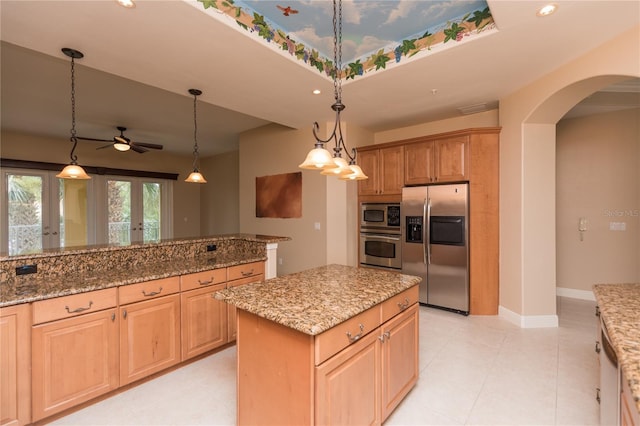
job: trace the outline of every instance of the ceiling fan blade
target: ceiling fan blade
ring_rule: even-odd
[[[158,144],[149,143],[135,142],[131,142],[130,145],[133,146],[137,146],[145,148],[162,150],[163,148],[163,146]]]
[[[148,151],[147,149],[140,146],[136,144],[132,143],[130,145],[130,149],[136,152],[141,154]]]
[[[106,145],[96,148],[96,150],[98,150],[112,147],[113,145],[114,144],[110,144]]]
[[[77,139],[90,141],[105,142],[113,142],[113,140],[100,139],[94,138],[89,138],[85,137],[77,136]]]

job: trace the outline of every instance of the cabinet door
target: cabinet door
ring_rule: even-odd
[[[43,324],[32,328],[33,421],[36,421],[118,388],[118,327],[115,307],[107,310]]]
[[[629,386],[629,382],[626,376],[622,372],[621,377],[621,382],[620,386],[621,390],[620,401],[620,426],[640,426],[640,413],[637,408],[634,398]]]
[[[446,182],[468,180],[468,136],[460,136],[435,141],[435,174],[437,182]]]
[[[120,380],[122,386],[174,365],[180,361],[180,295],[176,294],[151,300],[131,304],[120,307]]]
[[[401,194],[404,183],[404,146],[398,146],[396,147],[391,147],[380,150],[379,170],[380,194],[388,195],[397,194]]]
[[[365,425],[380,424],[380,344],[378,332],[374,331],[365,336],[359,341],[346,348],[316,368],[316,407],[315,420],[317,425]]]
[[[428,184],[434,182],[435,178],[434,151],[434,141],[428,141],[426,142],[413,143],[405,146],[405,156],[404,183],[407,185]]]
[[[22,304],[15,306],[5,307],[0,310],[0,425],[4,426],[11,425],[23,425],[31,422],[31,378],[30,374],[31,346],[31,339],[30,304]]]
[[[223,283],[205,288],[189,291],[181,294],[182,360],[185,360],[213,349],[227,343],[227,304],[214,298],[214,293],[225,288],[227,284]]]
[[[237,334],[237,309],[234,305],[228,304],[227,308],[228,318],[227,322],[228,326],[228,341],[231,342],[236,340]],[[264,280],[264,275],[261,274],[253,277],[235,280],[227,282],[227,287],[230,288],[238,286],[256,282],[260,282]]]
[[[378,195],[379,191],[378,160],[378,150],[368,151],[358,152],[357,157],[357,163],[362,169],[364,174],[368,176],[368,179],[358,181],[358,195]]]
[[[382,345],[382,420],[384,421],[408,393],[415,384],[419,375],[418,354],[418,304],[415,304],[383,325],[382,330],[383,341]]]

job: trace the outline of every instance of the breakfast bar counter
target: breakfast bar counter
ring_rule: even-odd
[[[230,288],[217,292],[214,297],[237,306],[237,385],[237,424],[381,424],[416,383],[418,376],[418,289],[419,277],[375,269],[329,265],[236,288]]]

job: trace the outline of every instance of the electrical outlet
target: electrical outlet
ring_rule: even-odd
[[[21,275],[32,274],[37,273],[37,264],[29,264],[31,265],[26,265],[20,266],[15,268],[16,272],[16,275]]]
[[[216,244],[210,244],[206,246],[206,248],[207,252],[216,251],[217,249],[217,248]]]

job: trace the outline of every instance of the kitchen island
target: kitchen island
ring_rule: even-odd
[[[417,382],[418,374],[418,284],[421,278],[375,269],[330,265],[237,288],[230,288],[216,293],[215,297],[237,306],[237,424],[309,425],[314,424],[381,424]]]
[[[593,289],[599,311],[607,331],[618,362],[620,378],[621,393],[620,408],[621,424],[631,424],[640,425],[640,363],[640,283],[630,283],[626,284],[596,284]],[[625,413],[636,420],[635,424],[624,417]],[[621,421],[626,419],[627,423]]]

